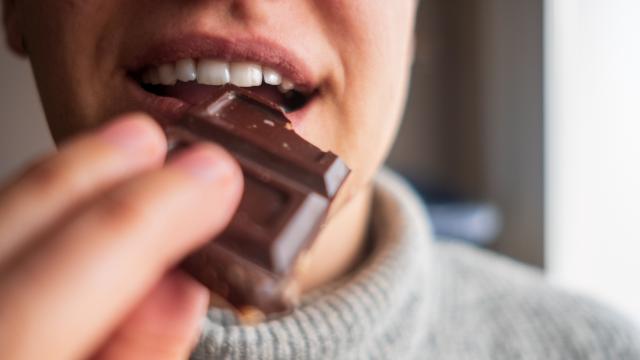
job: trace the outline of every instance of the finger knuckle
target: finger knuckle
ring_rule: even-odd
[[[150,224],[151,212],[149,206],[135,197],[117,193],[105,196],[104,200],[100,208],[100,217],[102,222],[108,226],[120,228],[127,228],[139,226],[142,224]]]
[[[68,160],[64,158],[58,158],[43,162],[33,167],[27,174],[27,178],[32,187],[37,191],[46,193],[53,192],[66,192],[72,189],[77,189],[83,187],[82,177]]]

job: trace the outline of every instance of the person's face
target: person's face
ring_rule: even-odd
[[[5,0],[5,17],[9,42],[18,52],[24,43],[24,51],[30,59],[50,127],[57,142],[86,128],[94,126],[119,113],[134,110],[145,110],[161,121],[178,117],[186,103],[194,102],[207,90],[192,83],[156,87],[150,92],[143,89],[141,79],[150,80],[145,73],[165,63],[172,64],[184,59],[225,61],[233,64],[243,60],[274,68],[294,82],[297,88],[314,94],[304,107],[290,114],[297,132],[320,148],[331,150],[343,158],[352,170],[346,196],[364,188],[384,159],[396,133],[404,103],[412,52],[415,0],[274,0],[270,1],[244,0],[194,1],[158,0]],[[269,86],[263,91],[277,95],[276,88]],[[238,77],[244,75],[242,66],[236,66]]]

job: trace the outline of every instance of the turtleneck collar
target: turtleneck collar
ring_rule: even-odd
[[[419,199],[404,181],[388,170],[384,170],[376,177],[371,217],[372,252],[356,271],[333,284],[313,291],[303,297],[301,305],[289,315],[253,326],[240,325],[231,312],[212,308],[206,318],[199,343],[191,357],[196,360],[215,359],[332,359],[369,358],[401,358],[400,354],[409,354],[424,339],[429,316],[428,294],[431,283],[430,263],[432,235],[427,215]]]

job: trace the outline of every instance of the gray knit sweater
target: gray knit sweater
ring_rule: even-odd
[[[241,326],[230,313],[214,309],[209,312],[200,341],[192,356],[195,360],[216,359],[559,359],[640,359],[640,335],[632,325],[619,315],[596,303],[548,286],[539,272],[502,257],[459,244],[433,242],[427,216],[417,197],[402,180],[385,170],[377,179],[371,229],[375,248],[369,259],[357,272],[334,284],[306,296],[301,306],[292,314],[257,326]]]

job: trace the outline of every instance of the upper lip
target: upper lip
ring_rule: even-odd
[[[273,69],[294,83],[297,89],[310,91],[318,86],[318,81],[313,72],[302,59],[292,51],[272,40],[256,36],[232,39],[204,34],[192,34],[179,36],[152,44],[148,48],[143,50],[139,56],[135,57],[128,67],[128,71],[134,73],[150,66],[157,66],[168,63],[173,63],[179,60],[188,58],[199,59],[205,58],[218,59],[226,61],[246,61],[255,62]]]

